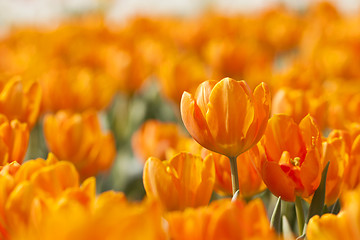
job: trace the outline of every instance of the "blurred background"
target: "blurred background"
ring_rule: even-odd
[[[311,3],[317,2],[312,0],[304,0],[300,1],[292,0],[255,0],[251,1],[241,0],[172,0],[165,1],[157,0],[63,0],[0,0],[0,24],[5,28],[12,24],[24,23],[28,24],[39,23],[46,23],[60,19],[69,14],[74,14],[97,8],[101,5],[107,5],[107,18],[113,20],[123,20],[135,14],[155,14],[178,15],[187,15],[196,14],[209,7],[226,12],[238,12],[249,13],[263,9],[276,4],[282,4],[291,8],[300,10],[304,9]],[[360,1],[354,0],[330,0],[340,11],[347,13],[353,13],[358,11],[360,7]]]
[[[24,83],[35,81],[41,84],[42,96],[39,119],[32,129],[28,151],[25,160],[40,157],[46,158],[49,151],[54,151],[51,132],[56,132],[56,126],[44,133],[44,116],[64,110],[80,113],[90,109],[95,110],[104,131],[110,131],[114,136],[116,148],[115,161],[108,163],[113,167],[93,167],[94,174],[81,176],[96,175],[98,192],[111,189],[122,191],[131,199],[141,199],[145,194],[142,181],[142,168],[147,156],[135,155],[133,135],[148,119],[155,119],[176,124],[185,133],[179,111],[180,96],[184,90],[193,91],[199,83],[210,78],[218,80],[227,76],[238,80],[245,79],[253,89],[261,80],[268,83],[274,96],[273,111],[290,113],[297,122],[309,112],[313,114],[325,134],[334,128],[347,128],[350,121],[357,121],[360,105],[359,86],[352,84],[359,81],[360,37],[359,26],[360,1],[341,0],[316,5],[317,1],[271,0],[236,1],[232,0],[76,0],[0,0],[0,29],[3,37],[0,43],[0,79],[8,79],[20,75]],[[156,126],[142,137],[148,142],[149,154],[156,148]],[[67,159],[79,154],[73,153],[60,158]],[[73,159],[78,165],[82,161],[87,159]],[[343,107],[351,99],[353,103]],[[279,106],[282,101],[289,104]],[[339,91],[340,87],[347,91]]]

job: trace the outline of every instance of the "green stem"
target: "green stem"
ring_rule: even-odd
[[[299,234],[300,236],[303,232],[305,221],[304,217],[304,213],[302,203],[301,197],[297,196],[295,202],[296,211],[298,226],[299,230]]]
[[[233,195],[239,190],[238,170],[237,167],[237,157],[229,157],[230,162],[231,172],[232,185]]]

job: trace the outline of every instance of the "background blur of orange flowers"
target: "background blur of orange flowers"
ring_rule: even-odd
[[[356,1],[219,1],[162,1],[78,0],[40,1],[0,0],[0,239],[275,239],[280,232],[286,240],[302,234],[299,213],[299,203],[303,215],[314,212],[311,204],[323,196],[321,208],[310,221],[305,231],[310,239],[330,239],[335,236],[359,239],[360,130],[360,4]],[[232,201],[234,163],[238,163],[239,193]],[[281,197],[278,220],[271,218],[277,197]],[[323,171],[329,161],[326,183],[321,181]]]

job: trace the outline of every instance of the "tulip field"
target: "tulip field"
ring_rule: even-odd
[[[148,15],[135,15],[122,22],[110,21],[106,16],[106,7],[69,15],[54,24],[13,26],[0,37],[0,240],[185,240],[299,239],[318,240],[360,240],[360,12],[346,15],[330,3],[314,1],[305,9],[297,10],[277,5],[252,13],[223,13],[209,7],[196,16]]]

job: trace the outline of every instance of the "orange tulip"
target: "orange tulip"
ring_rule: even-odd
[[[21,229],[13,234],[14,239],[25,240],[35,240],[39,239],[48,240],[79,239],[77,240],[98,239],[106,239],[111,240],[122,239],[127,240],[138,239],[165,240],[165,232],[162,225],[161,206],[156,202],[150,201],[146,201],[139,203],[129,203],[122,193],[104,192],[95,199],[95,193],[91,194],[93,199],[90,199],[90,204],[83,204],[77,200],[69,196],[65,196],[57,202],[56,201],[52,210],[43,214],[37,226]],[[87,198],[80,191],[78,195]]]
[[[101,130],[99,121],[96,112],[92,111],[88,111],[81,114],[73,114],[64,111],[60,111],[55,115],[46,115],[44,121],[44,134],[49,148],[59,159],[66,160],[73,162],[83,179],[87,177],[96,175],[100,171],[104,171],[109,169],[114,160],[116,152],[115,145],[115,141],[112,134]]]
[[[255,145],[254,147],[242,154],[237,157],[237,166],[239,178],[239,185],[240,195],[246,198],[250,197],[262,191],[266,188],[263,182],[254,165],[254,164],[260,164],[262,158],[265,158],[264,153],[260,152],[259,148]],[[204,149],[203,155],[210,155],[210,156],[214,162],[215,170],[215,183],[214,190],[221,194],[226,195],[231,195],[232,193],[231,171],[229,159],[223,155],[215,153]]]
[[[312,91],[305,91],[301,89],[282,88],[277,91],[272,100],[272,114],[285,114],[293,117],[294,121],[298,123],[309,113],[315,118],[321,130],[325,127],[327,118],[327,101],[324,96],[316,90]],[[316,96],[314,92],[316,92]]]
[[[179,57],[178,53],[174,54],[176,56],[170,56],[168,60],[163,63],[159,69],[159,73],[158,73],[162,91],[164,95],[175,103],[179,105],[181,99],[182,93],[186,91],[192,92],[205,78],[206,80],[208,74],[206,72],[205,64],[195,55],[187,55]]]
[[[132,147],[134,151],[136,156],[144,162],[150,157],[155,157],[165,161],[166,158],[166,153],[170,148],[174,149],[179,143],[181,138],[184,138],[185,136],[181,131],[179,127],[174,123],[163,123],[159,121],[155,120],[150,120],[145,122],[138,131],[136,131],[132,137]]]
[[[266,153],[267,159],[261,163],[259,171],[262,176],[264,182],[272,193],[276,196],[281,196],[283,200],[290,201],[295,201],[296,196],[300,196],[304,198],[311,196],[320,184],[322,170],[324,166],[321,159],[322,147],[321,135],[317,126],[313,118],[309,114],[297,125],[290,116],[283,115],[275,115],[270,119],[262,141]]]
[[[206,157],[203,161],[200,157],[187,153],[180,153],[167,161],[162,161],[156,158],[150,158],[145,162],[143,177],[144,186],[148,197],[159,199],[167,210],[182,210],[188,207],[196,207],[208,204],[212,193],[215,179],[214,172],[214,167],[212,159]]]
[[[3,167],[0,171],[0,183],[3,189],[0,194],[0,230],[0,237],[9,235],[16,233],[21,229],[36,225],[38,219],[41,218],[42,214],[50,206],[52,200],[60,198],[65,192],[69,192],[70,190],[79,186],[79,176],[72,164],[68,162],[58,162],[56,158],[50,153],[47,160],[41,159],[32,160],[28,161],[21,166],[14,163],[9,164]]]
[[[265,83],[260,84],[252,93],[245,81],[238,81],[228,78],[224,78],[220,82],[212,81],[207,81],[199,85],[194,96],[184,91],[181,102],[181,111],[182,119],[188,131],[197,142],[204,147],[212,151],[231,157],[236,157],[256,144],[260,139],[264,133],[269,115],[270,99],[270,93]]]
[[[166,215],[169,225],[170,238],[175,240],[186,239],[202,240],[209,239],[234,239],[238,240],[245,239],[276,239],[276,236],[270,226],[264,206],[261,200],[258,199],[250,202],[246,205],[241,201],[239,200],[232,202],[228,199],[222,199],[224,200],[213,201],[209,206],[195,209],[188,208],[183,212],[172,212]]]
[[[346,167],[344,175],[344,180],[346,189],[350,189],[350,190],[354,189],[359,186],[360,182],[360,135],[358,135],[353,142],[351,146],[351,150],[350,155],[348,166]]]
[[[10,120],[16,119],[22,122],[26,122],[31,129],[36,122],[38,117],[40,107],[41,99],[41,90],[39,84],[35,82],[25,84],[19,77],[14,77],[7,82],[3,87],[0,92],[0,113],[3,114]]]
[[[349,134],[345,132],[341,132],[338,130],[333,130],[329,135],[329,136],[323,144],[323,161],[330,161],[330,163],[327,174],[326,182],[326,186],[325,203],[329,206],[333,204],[339,197],[342,192],[344,187],[344,183],[345,169],[348,168],[349,159],[349,155],[346,141],[346,137],[351,138]]]
[[[346,193],[341,199],[341,212],[337,215],[329,214],[325,214],[321,217],[317,216],[317,215],[310,219],[307,229],[307,239],[312,240],[329,240],[327,239],[333,240],[342,239],[347,240],[360,239],[360,232],[359,228],[360,224],[360,188]]]
[[[0,166],[5,164],[11,162],[15,161],[21,164],[26,153],[29,139],[29,130],[26,123],[21,123],[17,120],[12,120],[10,123],[5,116],[0,114],[0,155],[1,157]]]

